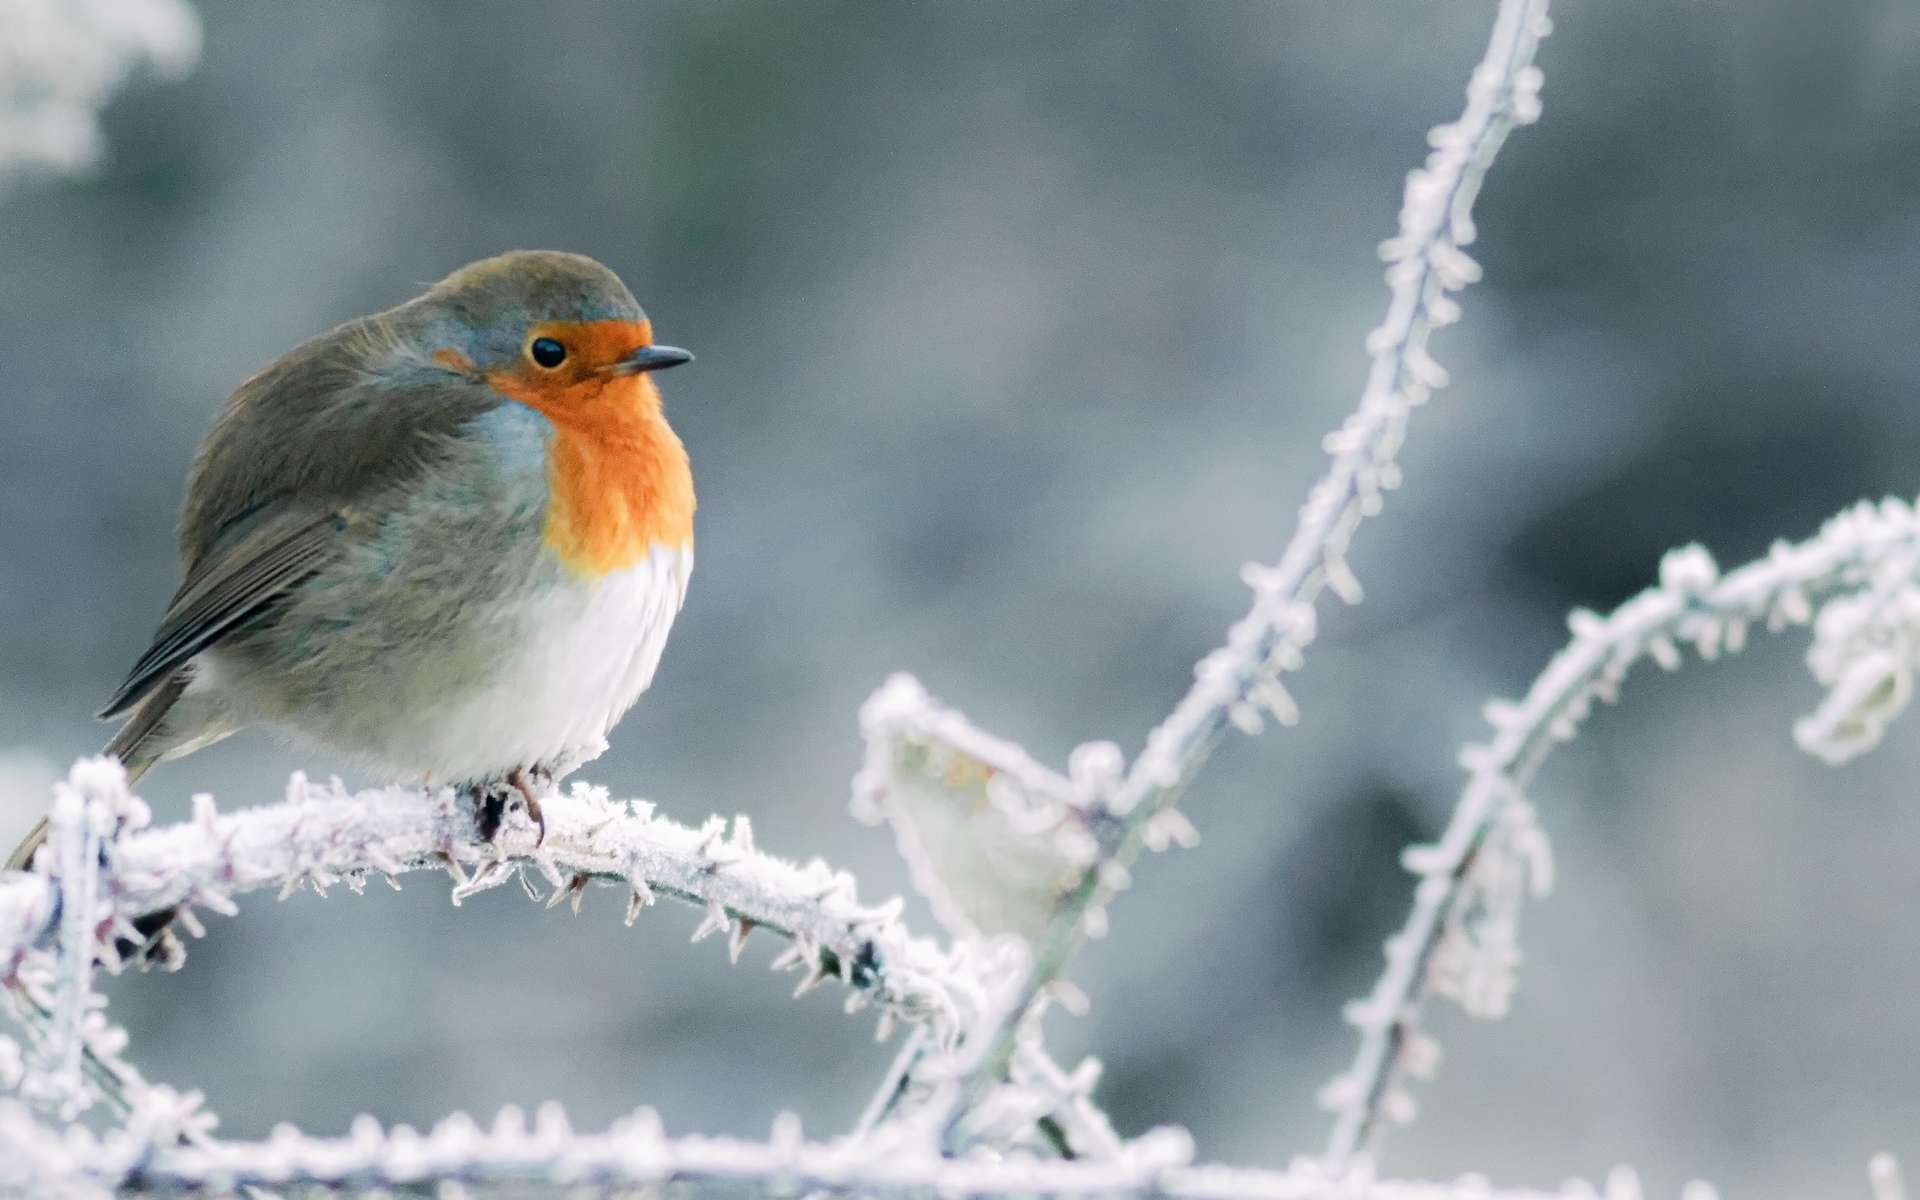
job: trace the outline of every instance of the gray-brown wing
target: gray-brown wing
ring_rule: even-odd
[[[150,645],[98,715],[106,719],[127,711],[194,657],[227,636],[269,614],[287,592],[309,576],[332,551],[344,520],[336,513],[299,509],[257,516],[244,530],[219,544],[203,556],[171,602]]]
[[[348,513],[384,492],[404,488],[442,454],[466,422],[505,401],[484,382],[421,356],[421,309],[413,304],[346,324],[293,350],[238,388],[203,444],[192,472],[181,527],[181,548],[187,574],[150,646],[100,714],[107,718],[127,711],[201,651],[264,617],[329,554]]]
[[[315,511],[355,504],[374,494],[403,487],[436,460],[469,420],[507,401],[480,379],[440,364],[425,355],[435,344],[417,304],[352,321],[289,352],[238,388],[204,441],[193,469],[181,525],[181,549],[190,575],[203,557],[225,542],[236,523],[274,503],[297,497]]]

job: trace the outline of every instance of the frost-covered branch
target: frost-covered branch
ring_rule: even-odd
[[[1578,610],[1568,619],[1573,638],[1550,662],[1520,702],[1488,705],[1493,740],[1462,753],[1469,779],[1439,843],[1407,851],[1404,864],[1420,878],[1412,911],[1402,929],[1386,942],[1387,968],[1369,996],[1349,1006],[1345,1016],[1361,1033],[1356,1060],[1321,1092],[1337,1118],[1328,1156],[1336,1165],[1369,1148],[1384,1118],[1410,1118],[1413,1104],[1398,1084],[1399,1075],[1423,1076],[1436,1065],[1438,1049],[1419,1027],[1420,1009],[1429,990],[1451,996],[1473,1015],[1501,1016],[1513,989],[1520,901],[1551,884],[1551,857],[1523,792],[1554,746],[1574,739],[1596,702],[1613,702],[1630,668],[1649,657],[1670,671],[1681,665],[1683,644],[1710,660],[1741,649],[1755,623],[1772,630],[1813,623],[1809,664],[1828,693],[1814,714],[1795,725],[1801,747],[1832,763],[1869,749],[1909,699],[1920,654],[1920,518],[1911,504],[1891,499],[1847,510],[1802,544],[1776,543],[1769,556],[1721,576],[1708,552],[1696,545],[1672,552],[1661,563],[1658,584],[1605,616]]]
[[[130,922],[115,915],[104,885],[105,851],[109,840],[148,821],[147,807],[129,793],[119,765],[97,759],[77,764],[67,779],[55,786],[48,855],[51,886],[43,898],[25,900],[19,911],[58,924],[52,947],[26,949],[10,959],[0,1003],[27,1035],[28,1047],[19,1084],[22,1096],[70,1122],[102,1099],[123,1117],[141,1105],[149,1087],[138,1071],[122,1057],[128,1035],[105,1018],[106,998],[93,986],[96,962],[119,967],[118,936],[138,937]],[[196,1136],[203,1128],[197,1123],[181,1132]]]
[[[1407,180],[1397,235],[1381,245],[1391,297],[1384,321],[1367,338],[1372,364],[1358,408],[1325,443],[1332,460],[1301,510],[1299,523],[1276,565],[1248,567],[1243,575],[1256,594],[1252,607],[1229,631],[1226,643],[1195,666],[1195,682],[1122,775],[1119,754],[1104,743],[1090,747],[1088,825],[1097,847],[1094,861],[1056,906],[1037,942],[1035,958],[1021,991],[992,1034],[972,1047],[973,1065],[959,1105],[964,1112],[1004,1072],[1034,1008],[1089,931],[1104,927],[1103,906],[1126,878],[1123,867],[1137,853],[1152,816],[1171,806],[1230,724],[1257,733],[1267,715],[1291,724],[1297,713],[1279,675],[1298,666],[1317,629],[1316,602],[1325,588],[1353,604],[1361,594],[1345,555],[1355,529],[1399,482],[1397,456],[1411,412],[1446,382],[1446,373],[1427,352],[1430,333],[1458,319],[1459,307],[1449,295],[1478,278],[1479,268],[1463,249],[1476,238],[1471,213],[1485,174],[1512,128],[1538,118],[1541,74],[1532,62],[1539,43],[1549,32],[1546,0],[1502,0],[1484,57],[1472,72],[1461,117],[1430,132],[1431,155]]]
[[[231,914],[236,894],[271,887],[286,895],[306,885],[323,892],[338,882],[358,891],[369,873],[389,878],[423,868],[450,872],[455,900],[517,878],[533,893],[535,878],[545,882],[548,903],[579,902],[592,885],[607,885],[623,894],[629,923],[659,895],[686,901],[707,910],[693,938],[724,934],[736,960],[750,932],[762,928],[792,942],[774,965],[803,972],[802,992],[831,976],[850,986],[849,1011],[872,1001],[883,1009],[883,1026],[896,1018],[927,1023],[937,1038],[951,1037],[987,1004],[982,981],[993,966],[986,948],[965,944],[949,950],[910,934],[899,919],[900,902],[863,906],[851,877],[816,860],[801,867],[757,851],[745,817],[688,827],[654,815],[650,804],[613,802],[602,789],[580,785],[542,799],[547,833],[541,844],[526,820],[510,820],[491,843],[479,840],[472,811],[447,789],[432,794],[392,787],[354,793],[294,776],[283,804],[221,815],[207,797],[197,797],[192,821],[168,828],[136,831],[145,814],[104,843],[100,886],[109,919],[123,930],[137,917],[173,911],[190,931],[198,929],[195,908]],[[0,876],[0,976],[12,975],[59,927],[54,880],[42,874]],[[74,784],[98,787],[103,772],[124,792],[117,764],[99,759],[76,767]]]
[[[304,1194],[459,1187],[466,1193],[578,1195],[584,1190],[673,1184],[678,1192],[774,1195],[856,1195],[884,1200],[918,1200],[927,1196],[1139,1200],[1532,1200],[1641,1200],[1634,1174],[1616,1170],[1601,1190],[1576,1180],[1551,1191],[1495,1189],[1478,1176],[1442,1183],[1331,1176],[1309,1160],[1278,1170],[1190,1165],[1191,1140],[1179,1130],[1158,1130],[1127,1144],[1108,1162],[942,1157],[872,1139],[807,1142],[793,1114],[777,1117],[767,1140],[667,1136],[657,1115],[645,1108],[602,1133],[575,1133],[558,1105],[543,1106],[530,1121],[519,1109],[504,1109],[488,1129],[457,1113],[424,1133],[360,1118],[345,1138],[315,1138],[285,1127],[265,1141],[179,1146],[153,1136],[144,1122],[100,1138],[81,1129],[58,1136],[36,1123],[24,1106],[0,1099],[0,1190],[63,1200],[84,1200],[111,1195],[227,1195],[251,1187]]]

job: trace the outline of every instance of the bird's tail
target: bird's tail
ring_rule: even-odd
[[[104,748],[104,753],[120,760],[126,772],[129,785],[136,782],[163,756],[168,747],[166,740],[158,735],[164,718],[185,689],[186,680],[183,674],[170,679],[139,704],[130,718]],[[49,833],[49,820],[44,816],[7,859],[4,870],[26,870]]]

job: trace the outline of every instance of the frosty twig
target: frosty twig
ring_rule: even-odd
[[[1458,120],[1431,131],[1428,162],[1408,176],[1397,235],[1381,245],[1391,295],[1385,319],[1367,338],[1372,364],[1359,406],[1326,444],[1333,461],[1302,507],[1298,525],[1278,563],[1244,571],[1256,597],[1249,613],[1230,629],[1226,643],[1195,666],[1196,681],[1109,792],[1091,797],[1089,825],[1099,842],[1098,862],[1060,903],[1038,943],[1035,961],[1016,1003],[978,1047],[960,1112],[1004,1071],[1035,1001],[1060,973],[1114,889],[1115,877],[1098,863],[1125,863],[1137,850],[1149,819],[1174,802],[1230,723],[1256,732],[1267,714],[1290,724],[1296,711],[1278,676],[1297,667],[1316,630],[1315,602],[1328,587],[1351,604],[1361,592],[1345,558],[1356,525],[1381,507],[1384,492],[1398,485],[1397,455],[1409,416],[1448,377],[1426,350],[1431,331],[1458,319],[1459,306],[1448,296],[1479,277],[1479,268],[1463,249],[1476,237],[1471,214],[1482,180],[1512,128],[1538,118],[1541,73],[1532,63],[1539,42],[1549,32],[1545,0],[1502,0],[1484,57],[1471,75],[1465,108]]]
[[[1555,745],[1573,740],[1596,702],[1612,702],[1630,668],[1647,657],[1674,670],[1684,643],[1709,660],[1742,648],[1754,623],[1775,629],[1813,623],[1817,632],[1809,660],[1829,696],[1795,731],[1804,749],[1836,762],[1870,747],[1911,694],[1920,634],[1920,516],[1905,502],[1890,500],[1849,509],[1804,543],[1777,543],[1768,556],[1722,576],[1704,548],[1674,550],[1661,562],[1660,583],[1605,616],[1577,611],[1569,620],[1573,636],[1516,704],[1489,704],[1493,739],[1462,754],[1470,776],[1439,843],[1407,851],[1406,865],[1420,878],[1413,911],[1386,947],[1387,967],[1369,996],[1348,1007],[1347,1018],[1361,1033],[1356,1059],[1321,1095],[1337,1116],[1328,1156],[1337,1164],[1368,1148],[1384,1117],[1411,1109],[1396,1087],[1397,1075],[1430,1071],[1437,1052],[1419,1028],[1420,1007],[1429,990],[1443,990],[1476,1015],[1500,1016],[1511,991],[1520,898],[1549,884],[1550,860],[1523,791]]]
[[[124,923],[148,914],[177,911],[191,928],[196,907],[229,914],[235,894],[271,887],[285,895],[306,885],[322,891],[340,882],[357,889],[369,873],[390,878],[419,869],[445,870],[454,877],[453,900],[531,874],[550,888],[549,901],[579,903],[590,884],[608,884],[624,893],[629,921],[661,894],[701,906],[707,914],[694,936],[725,935],[736,958],[750,932],[760,928],[792,942],[775,964],[803,972],[802,990],[832,976],[853,988],[852,1008],[872,1000],[890,1018],[929,1022],[941,1037],[958,1028],[981,1005],[971,946],[946,950],[910,934],[899,920],[899,904],[862,905],[853,878],[815,861],[800,867],[757,851],[745,818],[687,827],[653,815],[650,805],[614,802],[601,790],[582,785],[543,800],[548,832],[538,847],[526,822],[510,822],[491,844],[477,839],[472,813],[448,791],[430,793],[390,787],[353,794],[295,776],[284,804],[224,814],[200,797],[192,821],[170,828],[128,833],[109,842],[101,884],[114,918]],[[36,874],[0,880],[0,965],[13,962],[54,934],[54,882]],[[117,764],[83,762],[78,771],[118,773]]]
[[[178,1147],[153,1141],[142,1123],[101,1139],[82,1131],[64,1139],[45,1136],[20,1105],[0,1099],[0,1186],[64,1200],[102,1200],[109,1195],[229,1195],[246,1188],[353,1193],[458,1187],[461,1194],[557,1195],[671,1184],[682,1193],[855,1195],[900,1200],[931,1196],[1135,1200],[1546,1200],[1592,1200],[1600,1193],[1577,1182],[1556,1191],[1496,1190],[1476,1178],[1452,1184],[1332,1178],[1307,1161],[1279,1171],[1190,1165],[1192,1144],[1183,1132],[1162,1129],[1127,1144],[1110,1160],[1069,1162],[1026,1159],[954,1159],[908,1150],[877,1140],[805,1141],[798,1117],[782,1113],[766,1140],[667,1136],[658,1115],[643,1109],[601,1133],[575,1132],[558,1105],[545,1105],[530,1119],[518,1109],[503,1110],[487,1129],[460,1113],[422,1133],[361,1118],[345,1138],[317,1138],[286,1128],[265,1141]]]

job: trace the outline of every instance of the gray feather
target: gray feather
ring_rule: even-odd
[[[205,556],[172,601],[148,649],[98,714],[106,719],[123,713],[169,681],[192,658],[238,628],[269,616],[277,600],[310,575],[328,555],[340,520],[335,514],[293,511],[276,514],[250,526],[227,547]]]
[[[402,491],[437,461],[462,425],[505,400],[481,382],[422,358],[417,331],[427,312],[417,303],[348,323],[297,348],[238,388],[203,444],[192,471],[181,526],[181,549],[188,576],[164,615],[153,640],[101,711],[102,718],[120,715],[155,690],[197,655],[271,617],[280,602],[325,563],[348,525],[376,523],[382,495]]]

